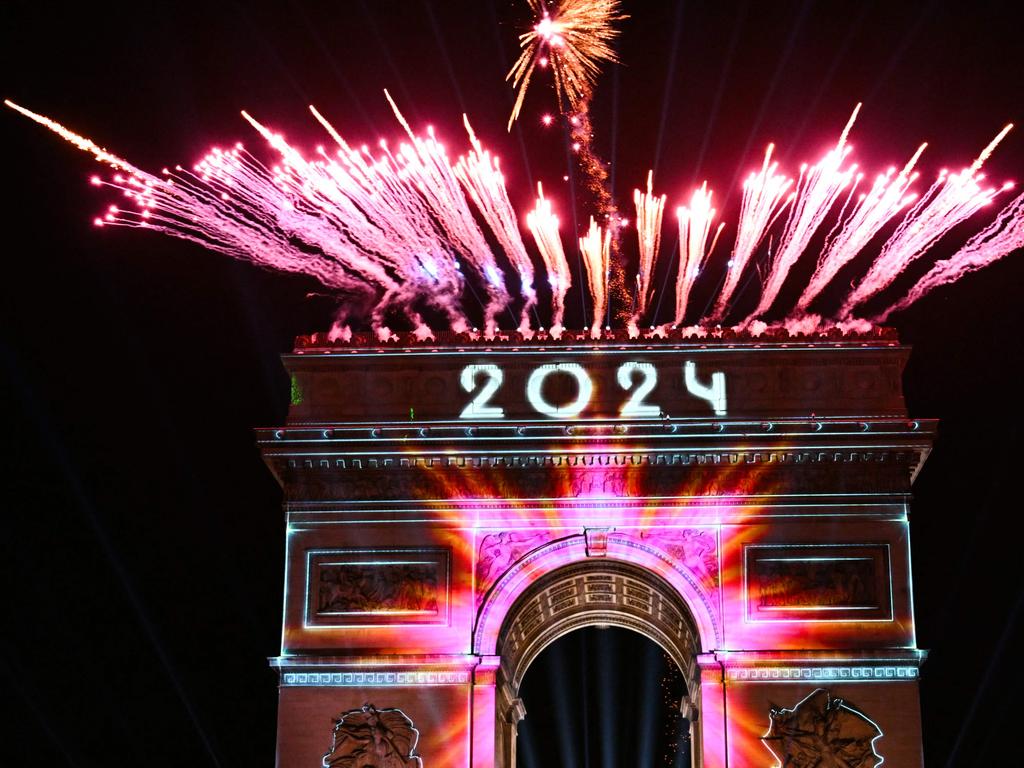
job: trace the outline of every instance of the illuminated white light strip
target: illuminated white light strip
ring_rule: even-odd
[[[532,372],[527,383],[527,397],[532,407],[540,413],[551,418],[571,418],[580,414],[588,404],[593,392],[593,384],[590,377],[582,366],[576,363],[558,363],[550,365],[543,365]],[[572,376],[577,380],[578,392],[576,400],[563,406],[553,406],[545,400],[541,392],[544,380],[552,373],[564,373]]]
[[[469,683],[469,673],[464,671],[454,672],[286,672],[281,675],[281,686],[356,687],[419,686],[460,685]]]
[[[739,681],[775,681],[779,682],[809,680],[815,681],[866,680],[906,680],[919,678],[919,671],[917,667],[909,666],[858,666],[856,667],[772,667],[750,668],[731,668],[727,670],[727,679]]]

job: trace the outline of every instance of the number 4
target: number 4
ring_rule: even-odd
[[[726,399],[725,374],[721,372],[712,372],[711,385],[707,386],[699,382],[696,375],[696,364],[692,361],[686,361],[684,368],[684,381],[687,391],[693,395],[708,402],[713,408],[715,415],[726,415]]]

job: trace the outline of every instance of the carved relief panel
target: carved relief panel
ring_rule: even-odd
[[[386,549],[307,550],[307,587],[305,625],[317,627],[386,624],[445,624],[449,623],[450,552],[442,548],[394,548]]]
[[[746,618],[750,621],[890,621],[893,615],[890,556],[888,544],[850,545],[846,544],[772,545],[747,545],[744,549],[744,585]]]

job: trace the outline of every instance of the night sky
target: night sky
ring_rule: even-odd
[[[113,200],[87,183],[95,162],[6,109],[0,116],[5,177],[3,275],[0,279],[0,380],[4,386],[3,558],[7,596],[0,668],[7,706],[0,760],[5,765],[269,766],[274,753],[277,680],[265,661],[279,650],[284,531],[278,487],[259,459],[251,429],[283,422],[289,388],[278,359],[295,335],[328,328],[334,304],[307,278],[271,274],[153,233],[92,227],[92,218]],[[480,138],[502,156],[513,203],[525,212],[536,181],[568,208],[564,135],[538,120],[554,103],[542,77],[532,89],[517,129],[504,131],[513,93],[503,80],[527,16],[525,2],[385,0],[263,3],[165,2],[55,4],[14,0],[0,10],[2,96],[63,121],[146,169],[193,161],[215,143],[261,144],[238,114],[243,107],[305,148],[324,140],[305,107],[315,103],[348,138],[370,142],[400,134],[381,91],[387,86],[415,127],[430,122],[452,147],[463,147],[461,113],[467,111]],[[626,2],[619,66],[606,69],[592,110],[598,151],[613,162],[614,193],[627,210],[649,167],[673,206],[706,177],[730,225],[738,215],[738,179],[758,164],[769,140],[788,169],[817,158],[834,141],[857,101],[865,102],[851,141],[858,161],[871,170],[904,163],[922,139],[931,143],[919,167],[927,180],[941,168],[965,166],[1008,120],[1024,124],[1024,80],[1014,2],[941,3]],[[911,414],[942,419],[940,438],[917,483],[911,521],[918,645],[932,652],[923,670],[922,699],[927,766],[994,766],[1017,762],[1022,596],[1020,537],[1005,530],[1021,515],[1012,472],[1018,471],[1024,254],[1017,254],[929,297],[890,321],[914,350],[904,383]],[[1024,180],[1024,126],[1012,133],[985,167],[992,181]],[[945,255],[991,218],[991,210],[959,228],[935,252]],[[696,291],[707,298],[722,269],[722,250]],[[927,258],[885,298],[897,298],[931,262]],[[584,321],[575,287],[567,326]],[[751,284],[740,302],[757,300]]]

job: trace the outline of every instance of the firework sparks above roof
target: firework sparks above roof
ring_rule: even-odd
[[[305,154],[245,112],[241,114],[277,155],[268,165],[240,145],[214,149],[189,169],[177,165],[158,174],[147,172],[51,119],[5,100],[6,105],[54,132],[113,170],[109,177],[92,176],[92,184],[117,192],[128,204],[110,206],[94,220],[97,225],[148,228],[269,269],[309,275],[338,297],[339,311],[332,333],[343,338],[366,324],[383,340],[393,336],[389,323],[408,324],[416,337],[425,340],[441,329],[492,339],[505,327],[531,339],[547,323],[554,339],[562,334],[568,290],[573,281],[590,286],[590,336],[599,339],[614,302],[630,336],[639,336],[641,323],[650,323],[650,334],[664,333],[668,325],[658,326],[655,278],[667,195],[655,196],[649,174],[646,193],[635,192],[637,243],[630,270],[636,286],[626,293],[617,232],[623,225],[608,187],[606,167],[592,151],[589,106],[601,62],[615,61],[613,22],[624,19],[617,0],[561,0],[551,8],[541,0],[529,0],[537,23],[520,37],[522,53],[509,75],[518,91],[512,121],[518,116],[535,67],[551,67],[560,114],[567,119],[578,162],[593,195],[588,232],[562,232],[557,208],[574,209],[539,192],[532,210],[522,220],[512,206],[498,159],[479,139],[464,116],[470,147],[454,161],[432,128],[417,133],[384,91],[405,137],[394,146],[381,139],[375,149],[350,143],[315,107],[310,111],[336,145]],[[673,326],[699,328],[722,324],[739,312],[742,276],[761,272],[759,252],[768,249],[759,300],[736,327],[756,334],[773,314],[789,329],[866,326],[854,313],[892,285],[908,266],[922,259],[942,239],[1013,186],[985,184],[982,166],[1013,125],[1005,126],[968,167],[956,174],[943,171],[923,193],[914,190],[924,143],[901,168],[869,176],[852,163],[851,131],[860,108],[858,104],[834,146],[817,162],[801,166],[795,180],[772,159],[774,145],[768,146],[761,168],[745,179],[731,254],[723,266],[712,254],[728,218],[711,206],[713,192],[706,182],[677,210],[680,234]],[[936,263],[905,296],[875,318],[880,321],[936,288],[1020,249],[1024,207],[1019,196],[951,257]],[[823,293],[888,228],[890,234],[830,319],[811,313]],[[814,272],[788,314],[778,304],[795,267],[811,257],[818,250]],[[710,270],[722,277],[704,312],[695,312],[694,294],[699,275]],[[572,275],[564,243],[579,249],[580,274]],[[550,310],[540,312],[537,284],[550,296]],[[536,250],[528,248],[521,229],[525,224]]]

